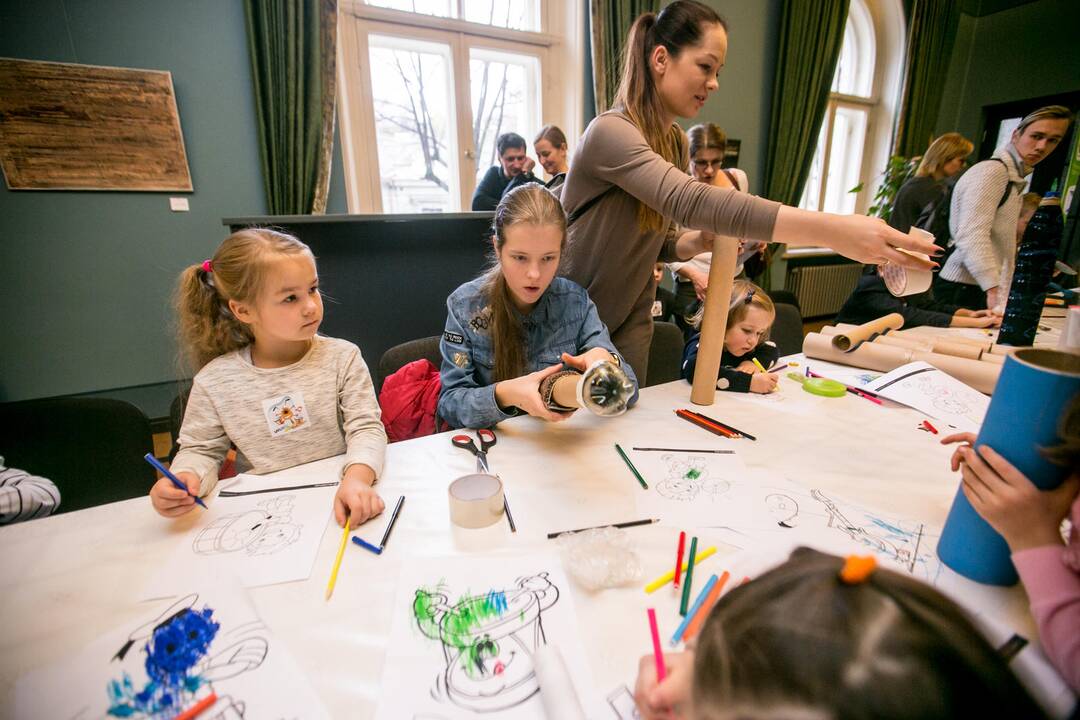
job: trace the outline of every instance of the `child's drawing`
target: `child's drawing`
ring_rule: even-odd
[[[442,585],[430,590],[421,588],[416,591],[412,609],[416,623],[423,635],[442,644],[443,664],[431,690],[432,697],[478,713],[509,709],[526,701],[539,690],[532,662],[532,653],[547,641],[544,631],[543,613],[558,601],[560,591],[548,578],[548,573],[542,572],[535,575],[519,578],[512,587],[474,595],[466,593],[451,605],[449,590]]]
[[[812,497],[823,505],[828,515],[828,527],[837,529],[846,534],[849,538],[869,547],[879,554],[884,555],[907,568],[908,572],[914,574],[918,563],[925,563],[932,554],[924,549],[920,555],[920,547],[925,529],[922,523],[908,522],[889,522],[869,512],[861,512],[857,515],[846,513],[833,500],[820,490],[815,489],[811,491]]]
[[[796,527],[799,510],[798,504],[796,500],[788,495],[781,493],[771,493],[765,496],[765,503],[771,516],[776,519],[778,526],[790,529]]]
[[[660,458],[667,468],[666,476],[656,486],[656,492],[667,499],[683,502],[693,502],[700,497],[714,502],[731,488],[731,483],[723,479],[711,477],[707,459],[702,456],[665,454]]]
[[[989,398],[947,374],[923,362],[915,362],[897,368],[870,385],[868,389],[883,397],[909,406],[960,430],[976,432],[981,424],[989,405]]]
[[[248,555],[259,555],[272,554],[297,541],[301,533],[300,526],[291,522],[294,495],[282,495],[258,503],[256,507],[242,512],[219,517],[207,524],[193,540],[192,549],[197,554],[208,555],[243,551]]]

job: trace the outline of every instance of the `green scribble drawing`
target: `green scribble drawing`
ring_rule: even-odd
[[[688,479],[695,480],[699,478],[702,474],[700,470],[696,468],[692,468],[686,472],[685,477]]]

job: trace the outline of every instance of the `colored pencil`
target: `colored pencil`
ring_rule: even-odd
[[[673,580],[674,576],[674,571],[672,570],[657,578],[643,587],[646,593],[651,593],[655,591]],[[714,545],[702,551],[695,556],[694,563],[698,564],[715,553],[717,549]],[[682,566],[682,571],[685,572],[690,564],[688,559]]]
[[[512,533],[516,533],[516,526],[514,521],[509,507],[507,498],[504,490],[504,511],[507,517],[510,529],[511,529]]]
[[[689,411],[703,419],[713,423],[721,427],[756,442],[756,437],[738,429],[730,425],[700,413]]]
[[[694,536],[691,540],[688,566],[686,572],[685,583],[683,588],[680,606],[680,615],[684,617],[687,615],[690,595],[691,592],[697,545],[697,536]]]
[[[399,498],[392,513],[388,524],[379,543],[380,551],[385,548],[392,530],[398,518],[406,496],[402,495]]]
[[[625,528],[640,526],[659,522],[660,518],[653,518],[597,526],[568,530],[552,532],[547,534],[547,539],[553,539],[561,535],[582,532],[588,530],[606,527]]]
[[[734,439],[738,437],[736,434],[722,428],[699,418],[683,410],[675,410],[676,415],[681,418],[696,425],[701,428],[725,438]]]
[[[682,640],[688,642],[695,637],[721,594],[722,590],[730,576],[729,571],[724,571],[707,595],[704,604],[700,606],[696,612],[692,613],[692,618],[683,634]]]
[[[207,507],[203,500],[199,497],[192,494],[184,483],[175,475],[155,458],[151,453],[147,453],[144,457],[146,461],[158,470],[178,489],[183,491],[194,498],[196,504],[207,510]]]
[[[643,488],[648,490],[648,485],[644,479],[620,446],[616,443],[614,446],[616,450]]]
[[[244,491],[234,491],[224,490],[217,493],[221,497],[236,497],[277,492],[337,486],[339,482],[335,481],[333,482],[317,483],[304,485],[275,487]]]
[[[655,661],[656,665],[657,681],[659,682],[664,680],[666,676],[666,671],[660,641],[656,617],[654,608],[648,608],[648,614]]]
[[[350,530],[348,513],[346,515],[342,537],[326,590],[325,596],[325,600],[329,600],[334,590],[339,569],[349,537]]]
[[[681,448],[665,448],[643,447],[633,447],[632,449],[636,451],[649,452],[674,452],[697,453],[730,454],[734,454],[734,450],[703,449]]]
[[[218,699],[216,693],[212,692],[210,694],[191,707],[176,716],[173,720],[192,720],[214,704]]]
[[[685,549],[685,545],[686,535],[685,531],[680,531],[677,549],[677,558],[674,573],[674,588],[678,590],[680,583],[681,568],[683,563],[683,557]]]
[[[717,576],[713,573],[702,589],[670,640],[671,645],[675,646],[679,643],[692,620],[702,606],[718,580]]]
[[[361,538],[354,535],[351,539],[353,543],[377,555],[381,555],[383,548],[369,543]]]

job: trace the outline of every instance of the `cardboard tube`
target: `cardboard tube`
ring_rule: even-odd
[[[727,320],[738,253],[738,242],[733,238],[716,237],[713,249],[698,352],[690,399],[692,403],[699,405],[712,405],[715,398],[717,380],[721,363]]]
[[[844,352],[835,348],[829,337],[816,333],[809,333],[804,340],[803,351],[807,357],[883,372],[888,372],[906,363],[921,360],[949,374],[983,393],[991,394],[1002,368],[992,363],[877,343],[864,343],[852,351]]]
[[[932,351],[933,347],[931,343],[922,339],[915,339],[907,337],[898,337],[891,333],[887,335],[880,335],[874,338],[872,342],[879,344],[901,347],[928,352]]]
[[[899,337],[891,335],[880,335],[872,340],[877,343],[905,346],[925,352],[934,352],[975,360],[979,360],[984,351],[978,347],[962,344],[954,343],[930,336],[917,340],[909,336]]]
[[[980,357],[980,361],[991,363],[999,366],[1003,364],[1007,355],[996,355],[988,352],[982,354]]]
[[[581,406],[578,400],[577,386],[581,376],[578,372],[567,372],[566,374],[558,373],[555,377],[551,390],[552,399],[561,406],[565,408],[577,408]]]
[[[989,352],[994,342],[989,338],[982,340],[951,334],[946,338],[941,338],[950,343],[968,345],[979,348],[984,352]],[[889,335],[903,337],[930,342],[939,336],[928,333],[918,331],[913,329],[898,331]]]
[[[892,313],[876,320],[860,325],[849,331],[833,336],[832,343],[835,348],[846,352],[858,347],[861,343],[872,338],[876,335],[884,333],[890,330],[896,330],[903,326],[903,316],[898,313]]]

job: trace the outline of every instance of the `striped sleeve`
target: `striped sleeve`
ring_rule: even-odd
[[[0,525],[46,516],[54,512],[60,503],[60,494],[55,484],[48,479],[31,475],[23,470],[3,467],[0,457]]]

